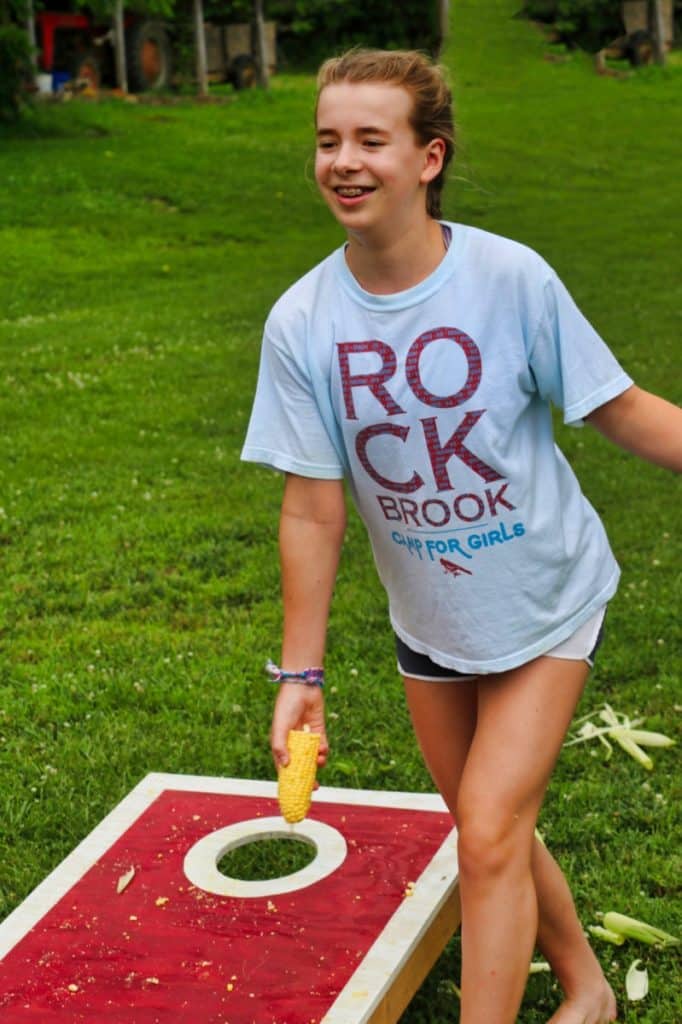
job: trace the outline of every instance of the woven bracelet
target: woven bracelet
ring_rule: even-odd
[[[266,672],[272,681],[276,683],[289,682],[300,683],[311,686],[316,686],[322,688],[324,685],[324,669],[320,667],[307,668],[299,671],[287,671],[280,668],[269,659],[265,668]]]

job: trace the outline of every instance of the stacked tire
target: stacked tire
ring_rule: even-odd
[[[133,24],[126,32],[126,51],[128,82],[129,88],[134,91],[143,91],[170,88],[172,71],[172,50],[168,33],[163,23],[151,20],[144,20]]]

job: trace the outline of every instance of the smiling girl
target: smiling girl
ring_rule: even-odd
[[[550,403],[562,408],[566,423],[589,422],[617,444],[665,467],[682,469],[682,410],[635,386],[545,262],[527,247],[469,226],[441,221],[440,196],[455,144],[450,95],[441,70],[418,53],[355,50],[323,64],[318,81],[315,176],[320,192],[347,235],[347,243],[292,286],[276,304],[266,323],[258,386],[243,457],[286,474],[280,522],[280,546],[284,623],[280,681],[270,741],[277,766],[287,764],[287,731],[307,724],[321,736],[319,764],[328,757],[322,690],[326,627],[345,526],[344,479],[367,528],[381,581],[387,590],[398,661],[414,729],[429,771],[457,823],[462,919],[461,1024],[509,1024],[516,1020],[535,943],[544,952],[566,995],[551,1024],[604,1024],[616,1018],[615,999],[581,928],[566,881],[549,851],[534,838],[536,820],[551,773],[599,643],[607,603],[616,591],[619,571],[600,521],[552,438]]]

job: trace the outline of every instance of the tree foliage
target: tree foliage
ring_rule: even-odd
[[[19,114],[26,85],[32,76],[31,47],[26,31],[14,25],[2,25],[0,29],[0,119],[7,119],[15,117]]]
[[[125,0],[124,6],[127,11],[163,18],[172,18],[176,4],[176,0]],[[72,7],[83,8],[102,17],[112,17],[115,7],[115,0],[65,0],[63,9],[68,10]]]
[[[278,45],[288,62],[305,65],[318,62],[322,58],[355,44],[392,48],[408,46],[433,50],[438,42],[438,11],[436,1],[404,0],[399,5],[393,0],[265,0],[265,17],[276,21],[278,28]],[[249,21],[252,14],[252,0],[234,0],[229,6],[229,21]],[[225,4],[219,0],[205,0],[207,20],[225,20]]]
[[[524,12],[528,17],[544,22],[551,23],[564,41],[580,46],[592,52],[596,51],[624,32],[621,0],[527,0],[524,7]]]

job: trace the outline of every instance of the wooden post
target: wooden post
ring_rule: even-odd
[[[115,0],[114,13],[114,44],[117,86],[125,95],[128,91],[125,44],[124,17],[123,0]]]
[[[664,23],[663,6],[662,0],[650,0],[650,15],[653,32],[652,30],[654,45],[654,54],[656,62],[660,65],[666,64],[666,52]]]
[[[205,36],[204,25],[203,4],[202,0],[194,0],[194,25],[198,90],[198,94],[202,97],[207,97],[209,92],[208,83],[206,41]]]
[[[26,28],[31,48],[31,63],[33,68],[34,76],[38,71],[37,63],[37,46],[34,7],[33,0],[27,0],[26,9]]]
[[[438,16],[439,38],[439,53],[443,49],[449,34],[449,0],[438,0]]]
[[[253,0],[253,13],[256,35],[257,64],[258,64],[259,83],[263,89],[267,89],[269,85],[269,75],[263,6],[263,0]]]

